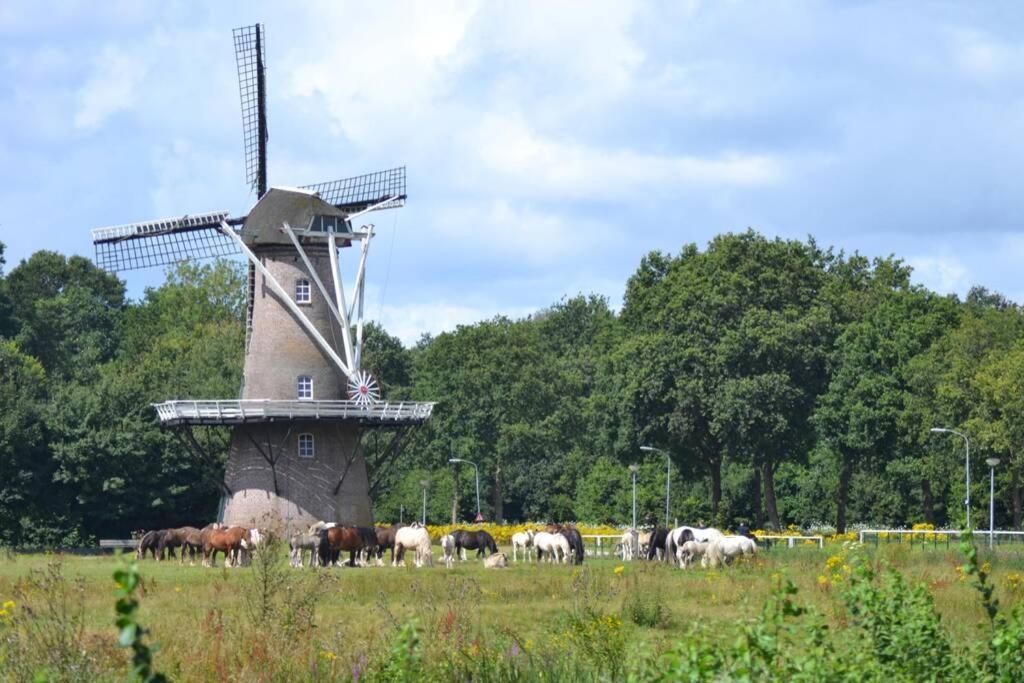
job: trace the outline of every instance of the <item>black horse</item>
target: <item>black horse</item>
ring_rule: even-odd
[[[668,561],[668,553],[666,547],[666,543],[668,536],[669,530],[661,527],[656,527],[651,533],[646,559],[649,561],[655,559],[658,550],[662,550],[662,559]]]
[[[568,540],[572,557],[572,563],[576,565],[582,565],[585,557],[585,551],[581,535],[577,528],[571,524],[549,524],[546,529],[549,533],[558,533],[564,536]]]
[[[493,554],[498,552],[497,546],[492,536],[487,532],[483,530],[473,531],[457,530],[452,533],[455,544],[455,552],[457,557],[460,556],[463,548],[470,550],[477,550],[477,557],[483,557],[486,550],[488,554]]]

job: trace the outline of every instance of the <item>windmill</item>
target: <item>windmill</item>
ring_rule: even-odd
[[[318,520],[368,524],[373,520],[370,497],[373,486],[362,447],[366,432],[391,435],[378,455],[378,466],[391,462],[411,433],[428,419],[435,404],[382,401],[380,383],[363,368],[364,298],[367,259],[374,232],[373,225],[353,226],[369,212],[402,207],[406,199],[404,167],[302,187],[267,187],[267,135],[264,29],[258,24],[233,30],[241,99],[247,180],[258,199],[246,215],[232,217],[226,210],[97,229],[92,232],[98,266],[116,272],[221,256],[243,255],[249,263],[243,387],[238,398],[221,400],[170,400],[154,405],[161,426],[173,430],[197,455],[207,456],[193,430],[217,426],[231,426],[228,460],[222,483],[220,522],[251,525],[272,516],[292,527]],[[353,285],[347,298],[341,268],[341,251],[356,252]]]

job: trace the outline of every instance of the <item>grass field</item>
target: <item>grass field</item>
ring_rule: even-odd
[[[407,655],[416,659],[401,666],[420,672],[413,678],[497,679],[576,678],[623,678],[657,655],[693,638],[732,643],[789,579],[799,591],[792,602],[812,612],[799,618],[821,621],[840,652],[858,642],[848,602],[843,599],[855,559],[836,546],[824,548],[778,548],[760,554],[755,561],[722,570],[679,570],[661,564],[589,558],[583,567],[521,563],[502,570],[486,570],[474,559],[447,571],[440,562],[432,568],[351,568],[317,571],[288,568],[283,551],[238,569],[181,566],[174,562],[140,561],[139,620],[160,648],[153,658],[156,668],[176,680],[333,680],[402,678],[388,663]],[[0,634],[4,634],[4,678],[15,681],[31,670],[48,669],[52,678],[75,678],[87,671],[92,680],[123,677],[127,652],[115,646],[112,575],[119,562],[116,558],[10,554],[0,561]],[[964,558],[959,552],[884,545],[877,549],[853,551],[877,568],[888,564],[899,570],[909,586],[924,585],[953,649],[966,649],[984,637],[985,611],[970,578],[962,573]],[[1024,553],[1006,550],[987,560],[1003,613],[1024,602]],[[59,666],[78,657],[80,668],[62,672]],[[47,658],[62,647],[70,648],[56,664]]]

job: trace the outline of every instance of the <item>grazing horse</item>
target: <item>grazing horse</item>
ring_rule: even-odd
[[[537,532],[534,537],[534,546],[537,552],[537,558],[538,564],[546,555],[549,563],[554,562],[559,562],[563,563],[567,562],[571,549],[567,538],[561,534],[544,531],[545,532]]]
[[[136,553],[136,559],[141,560],[145,558],[147,552],[151,553],[154,560],[162,559],[162,553],[158,556],[157,551],[158,545],[164,534],[164,530],[152,530],[144,534],[139,540]]]
[[[320,541],[319,533],[307,531],[294,534],[289,538],[290,560],[290,566],[300,568],[305,566],[305,556],[307,550],[310,555],[309,567],[315,567],[319,565],[317,549]]]
[[[685,569],[691,566],[697,557],[702,557],[702,562],[708,547],[710,544],[705,542],[687,541],[677,548],[676,558],[680,567]]]
[[[411,526],[402,528],[397,531],[395,537],[395,558],[392,566],[404,565],[404,554],[406,549],[413,549],[415,553],[414,558],[415,566],[419,568],[425,565],[433,566],[431,544],[428,531],[416,522]]]
[[[702,566],[711,567],[725,566],[738,557],[756,554],[757,550],[756,542],[745,536],[729,536],[715,539],[708,545],[702,561]]]
[[[668,556],[665,550],[667,538],[669,534],[669,530],[661,527],[656,527],[651,533],[646,555],[648,561],[653,560],[656,556],[660,559],[668,560]]]
[[[319,548],[321,566],[337,565],[340,553],[347,550],[350,554],[350,559],[346,564],[351,567],[356,566],[357,553],[361,553],[368,538],[368,534],[360,531],[358,527],[350,526],[334,526],[321,530]],[[376,544],[376,535],[374,531],[374,544]]]
[[[461,554],[461,560],[466,561],[466,549],[473,550],[477,550],[477,558],[482,557],[486,554],[492,554],[498,552],[497,546],[492,536],[487,532],[483,530],[471,531],[461,530],[457,530],[452,533],[455,541],[456,555]]]
[[[194,564],[197,549],[201,549],[202,540],[200,530],[193,527],[188,526],[184,527],[164,530],[160,535],[157,545],[157,556],[164,557],[165,549],[170,556],[174,548],[180,548],[180,563],[184,565],[186,552],[190,555],[191,563]]]
[[[383,566],[383,554],[386,549],[390,549],[391,553],[391,562],[394,563],[395,550],[394,546],[395,542],[395,535],[398,529],[402,528],[402,525],[395,524],[390,527],[375,527],[376,541],[376,557],[378,566]]]
[[[569,544],[572,555],[572,563],[578,565],[582,565],[585,557],[585,549],[583,543],[581,534],[575,526],[571,524],[549,524],[546,529],[547,532],[560,534],[566,538]]]
[[[362,539],[363,547],[360,553],[360,563],[364,566],[370,566],[371,562],[371,557],[376,557],[378,550],[378,543],[376,529],[373,527],[355,526]]]
[[[688,541],[709,542],[717,538],[724,537],[721,531],[712,527],[705,528],[685,526],[681,526],[673,529],[669,532],[665,544],[665,552],[671,558],[676,558],[679,546]]]
[[[639,555],[639,535],[636,529],[628,529],[621,535],[622,561],[628,561],[634,559],[635,556]]]
[[[254,545],[253,531],[238,526],[225,529],[221,528],[207,530],[203,534],[203,567],[212,567],[216,560],[216,552],[223,552],[225,556],[225,567],[238,566],[243,548],[248,548]],[[258,531],[255,539],[259,538]]]
[[[455,548],[455,542],[454,537],[450,534],[444,536],[440,539],[440,543],[442,550],[446,568],[452,568],[454,564]]]
[[[514,534],[511,539],[513,552],[513,561],[518,561],[517,556],[517,551],[521,550],[528,563],[532,558],[529,548],[533,545],[534,532],[531,528],[525,531]]]

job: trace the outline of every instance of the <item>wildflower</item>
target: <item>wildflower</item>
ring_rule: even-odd
[[[829,582],[826,576],[822,575],[819,575],[817,580],[818,580],[819,585],[825,586]]]
[[[620,565],[616,567],[613,570],[616,575],[621,575],[624,571],[625,567],[622,565]]]
[[[826,561],[826,566],[829,570],[834,571],[841,567],[845,563],[842,557],[838,555],[834,555],[829,557]]]
[[[328,661],[332,661],[338,658],[336,654],[330,651],[326,650],[322,650],[320,653],[320,657]]]
[[[16,607],[16,603],[12,600],[7,600],[2,604],[2,608],[7,611],[12,611]]]
[[[510,656],[515,657],[520,654],[520,647],[518,643],[514,641],[510,649]]]
[[[180,586],[176,586],[175,585],[174,590],[176,593],[180,593],[182,589],[181,588]]]
[[[985,561],[981,566],[980,571],[987,574],[991,572],[991,566],[989,562]]]

